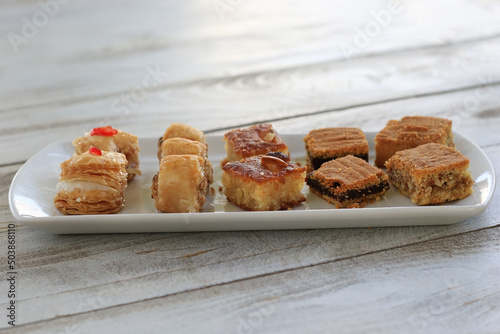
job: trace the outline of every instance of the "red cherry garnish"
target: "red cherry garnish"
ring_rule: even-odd
[[[97,136],[95,135],[104,136],[112,136],[117,134],[118,132],[119,131],[115,129],[110,126],[106,126],[104,127],[100,127],[92,129],[90,133],[91,136]]]
[[[93,146],[92,145],[89,149],[89,153],[93,155],[102,155],[102,151],[97,148]]]

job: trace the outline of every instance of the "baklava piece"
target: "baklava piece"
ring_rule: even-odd
[[[159,173],[154,176],[151,188],[152,192],[152,197],[155,201],[155,205],[158,210],[162,212],[173,213],[185,213],[200,212],[206,200],[205,195],[207,184],[206,178],[203,171],[204,159],[195,155],[172,155],[161,158]]]
[[[225,161],[237,161],[252,156],[263,155],[269,152],[281,152],[287,155],[289,154],[288,147],[282,140],[271,124],[258,124],[248,128],[232,130],[224,135],[225,146],[227,153],[227,157]]]
[[[385,162],[397,152],[406,149],[411,149],[423,144],[432,143],[436,143],[445,145],[454,148],[452,129],[452,121],[447,119],[428,116],[408,116],[398,120],[390,120],[385,127],[375,137],[375,148],[376,154],[375,165],[383,169]]]
[[[380,169],[357,157],[351,155],[329,161],[325,163],[318,169],[309,173],[306,180],[309,187],[312,192],[333,204],[338,208],[361,208],[370,202],[380,199],[390,187],[388,180],[388,176]]]
[[[76,138],[73,142],[76,154],[81,154],[87,151],[92,146],[104,151],[123,153],[127,160],[127,170],[129,181],[133,179],[135,175],[141,175],[139,159],[139,150],[138,137],[123,131],[115,129],[110,126],[106,126],[104,127],[94,128],[84,136]]]
[[[246,158],[240,161],[228,162],[223,166],[222,183],[224,187],[224,193],[229,201],[246,210],[257,211],[265,211],[285,209],[291,208],[306,200],[301,191],[304,185],[306,169],[290,162],[290,157],[280,152],[271,152],[265,155],[255,156]]]
[[[397,187],[402,194],[408,196],[415,203],[420,205],[439,204],[464,198],[472,194],[474,181],[469,170],[469,159],[455,149],[439,144],[433,143],[429,143],[410,149],[398,152],[386,162],[387,172],[392,184]]]
[[[307,167],[309,171],[316,170],[325,162],[349,155],[353,155],[362,159],[368,162],[369,147],[364,133],[358,128],[353,128],[340,127],[336,128],[326,128],[313,130],[304,138],[305,146],[308,157]]]
[[[183,138],[203,143],[206,143],[206,139],[204,133],[200,130],[189,125],[180,123],[172,123],[166,130],[163,136],[159,138],[158,143],[158,147],[159,151],[158,155],[160,158],[160,152],[163,141],[172,138]]]
[[[159,159],[161,160],[164,156],[175,155],[196,155],[201,157],[204,159],[203,168],[205,175],[207,179],[207,192],[209,187],[213,182],[213,168],[212,164],[208,159],[208,149],[207,144],[192,140],[184,138],[170,138],[162,142],[159,152]]]
[[[92,146],[87,152],[74,156],[61,164],[61,169],[60,180],[56,188],[56,195],[54,199],[55,206],[61,213],[71,215],[109,214],[118,212],[124,206],[124,191],[127,185],[127,172],[126,170],[127,160],[124,154],[113,152],[102,151]]]

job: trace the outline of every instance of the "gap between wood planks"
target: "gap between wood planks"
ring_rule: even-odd
[[[392,250],[436,241],[442,239],[459,237],[466,234],[479,232],[490,229],[499,228],[500,224],[482,228],[472,231],[461,232],[453,235],[443,236],[400,246],[396,246],[380,250],[371,251],[363,254],[348,256],[332,260],[324,261],[319,263],[306,265],[300,267],[284,269],[269,273],[262,274],[244,278],[236,279],[231,281],[218,283],[198,288],[190,289],[161,296],[139,300],[127,303],[124,303],[98,309],[65,315],[43,320],[40,320],[28,323],[18,325],[15,327],[20,327],[44,323],[54,320],[92,313],[98,311],[108,310],[128,305],[136,304],[187,293],[209,289],[215,287],[223,286],[231,284],[280,274],[299,270],[311,267],[348,260]]]
[[[15,166],[16,165],[21,165],[25,163],[26,161],[25,159],[24,161],[10,162],[11,163],[0,164],[0,168],[7,167]],[[20,167],[22,166],[18,166]]]
[[[303,117],[306,117],[334,112],[340,112],[362,107],[372,106],[401,101],[409,99],[430,97],[445,94],[456,93],[462,91],[494,86],[500,85],[500,81],[494,81],[486,84],[480,84],[445,90],[411,95],[388,99],[359,104],[323,110],[315,111],[307,113],[303,113],[287,116],[267,119],[256,122],[242,123],[229,126],[204,130],[204,133],[208,134],[216,132],[228,130],[236,128],[249,126],[260,123],[281,121]],[[5,164],[0,164],[0,168],[24,163],[27,161],[19,161]],[[57,128],[62,126],[66,126],[69,122],[61,122],[59,123],[50,124],[52,128]],[[8,129],[3,132],[18,132],[21,128],[17,128],[13,129]],[[75,124],[72,120],[70,123]],[[47,126],[43,126],[44,129]],[[86,122],[90,120],[85,120]]]
[[[268,119],[256,122],[243,123],[238,125],[211,129],[204,131],[206,134],[233,129],[236,127],[244,127],[266,122],[274,122],[306,117],[334,112],[340,112],[352,109],[389,103],[407,100],[407,99],[422,98],[441,95],[444,94],[455,93],[466,90],[469,90],[486,87],[500,85],[500,80],[486,84],[480,84],[471,86],[456,88],[428,93],[417,94],[408,96],[400,97],[377,101],[336,108],[329,109],[287,116]]]
[[[430,44],[398,49],[394,49],[377,53],[369,53],[352,57],[350,61],[369,58],[380,57],[388,55],[405,53],[414,51],[429,50],[444,47],[477,43],[500,38],[500,34],[493,34],[495,35],[482,36],[472,39],[472,38],[451,42],[447,42],[439,44]],[[340,62],[344,62],[344,58],[339,58],[331,60],[315,63],[284,68],[277,68],[267,71],[263,71],[251,72],[234,76],[208,78],[183,82],[171,83],[160,85],[150,90],[151,92],[156,91],[160,91],[166,88],[191,85],[195,83],[203,83],[222,80],[235,79],[242,76],[257,75],[264,73],[268,73],[292,70],[318,66]],[[62,106],[85,102],[89,102],[114,97],[121,94],[128,93],[128,91],[119,91],[111,93],[93,96],[84,96],[75,98],[53,101],[21,106],[16,108],[9,108],[8,111],[22,110],[47,106],[57,105]],[[0,109],[0,112],[8,110]]]

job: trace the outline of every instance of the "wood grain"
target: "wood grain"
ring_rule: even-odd
[[[405,105],[403,110],[387,110],[381,115],[372,115],[371,120],[386,119],[414,113],[413,104],[419,105],[420,97],[437,101],[442,94],[441,106],[423,110],[428,114],[445,114],[451,118],[464,117],[475,112],[498,108],[494,96],[499,92],[500,68],[482,60],[485,55],[483,42],[451,47],[361,59],[347,63],[332,63],[275,72],[199,82],[152,91],[148,98],[134,108],[125,109],[124,113],[112,111],[112,99],[97,100],[67,104],[44,105],[34,108],[1,112],[4,121],[1,126],[3,130],[0,134],[0,148],[5,154],[0,158],[3,163],[21,162],[49,143],[58,140],[72,141],[76,133],[81,134],[98,125],[110,124],[141,136],[150,136],[162,133],[169,124],[181,120],[206,131],[229,128],[262,121],[286,119],[311,114],[323,113],[345,115],[355,107],[388,104],[398,101]],[[450,65],[449,58],[455,57],[461,65]],[[449,104],[447,98],[451,94],[455,99]],[[363,124],[362,129],[376,129]],[[498,53],[491,52],[491,57],[497,57]],[[267,98],[260,98],[265,91]],[[18,145],[9,145],[12,140]],[[372,114],[368,110],[365,118]]]
[[[210,78],[237,77],[242,75],[346,59],[341,47],[345,42],[360,50],[347,59],[465,42],[500,36],[500,25],[497,20],[500,5],[492,1],[446,0],[437,7],[431,1],[401,2],[401,13],[391,15],[385,27],[371,34],[367,42],[356,44],[356,36],[376,21],[373,14],[388,9],[390,1],[386,2],[359,0],[333,3],[325,0],[310,1],[307,5],[297,1],[276,1],[271,4],[261,1],[235,1],[234,9],[221,19],[210,0],[196,1],[181,5],[170,2],[152,2],[146,6],[134,1],[121,1],[120,5],[92,0],[84,3],[72,2],[62,6],[28,43],[19,45],[19,52],[15,53],[8,39],[1,39],[5,56],[1,62],[5,79],[0,87],[1,111],[41,105],[49,107],[55,102],[62,104],[72,100],[89,100],[128,92],[142,81],[147,66],[161,64],[161,68],[168,73],[164,83],[176,83]],[[23,25],[22,16],[32,21],[32,16],[41,10],[38,1],[25,1],[21,7],[16,2],[4,4],[0,18],[6,24],[2,26],[2,36],[12,33],[21,34]]]
[[[496,98],[496,92],[500,92],[500,85],[489,86],[493,94],[480,98],[476,97],[487,87],[481,87],[455,92],[422,97],[417,97],[359,107],[330,111],[322,111],[309,115],[274,121],[273,124],[283,133],[297,133],[301,131],[328,126],[350,126],[359,127],[365,131],[371,131],[376,132],[383,128],[389,119],[399,119],[408,115],[420,115],[444,117],[453,121],[453,131],[458,133],[470,139],[481,147],[500,145],[500,138],[497,134],[497,130],[500,120],[500,106]],[[227,130],[213,132],[221,134]]]
[[[334,331],[339,332],[376,332],[381,331],[390,333],[442,331],[449,332],[494,332],[500,321],[497,313],[489,309],[500,302],[500,287],[497,278],[500,273],[498,265],[500,231],[497,226],[454,236],[419,242],[408,247],[398,247],[380,252],[375,252],[332,261],[298,270],[288,270],[270,275],[202,288],[198,290],[149,299],[137,303],[107,308],[98,313],[88,312],[23,326],[18,329],[37,333],[40,326],[57,331],[73,330],[85,332],[99,330],[111,330],[116,323],[125,324],[147,323],[151,332],[173,331],[238,333],[245,332],[295,332],[303,330],[314,332]],[[93,303],[90,298],[81,303]],[[349,312],[354,308],[356,313]]]
[[[58,140],[69,141],[96,125],[110,124],[141,136],[159,136],[171,122],[189,123],[209,133],[222,134],[228,129],[270,120],[281,133],[302,133],[323,126],[355,126],[367,131],[378,131],[389,120],[411,114],[444,116],[453,120],[454,130],[480,145],[496,167],[500,165],[500,101],[500,56],[500,3],[488,0],[458,0],[402,2],[403,11],[390,16],[390,22],[354,54],[347,56],[340,46],[354,43],[359,29],[364,30],[391,2],[375,1],[240,1],[212,0],[185,2],[164,1],[68,2],[15,54],[7,34],[21,31],[24,17],[31,20],[41,9],[39,0],[7,1],[0,3],[0,51],[0,227],[0,268],[6,272],[7,224],[12,223],[7,194],[13,175],[30,156],[49,143]],[[500,242],[500,194],[497,188],[491,205],[481,216],[448,226],[361,229],[93,235],[53,235],[16,224],[18,275],[18,326],[12,332],[29,333],[146,332],[227,332],[231,333],[302,332],[441,332],[496,332],[500,327],[499,306]],[[7,309],[7,280],[0,280],[0,309]],[[6,322],[1,321],[0,331],[11,331]],[[216,4],[230,4],[222,14]],[[123,98],[137,96],[126,105]]]

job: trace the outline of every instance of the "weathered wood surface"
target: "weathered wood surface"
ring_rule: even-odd
[[[119,324],[130,326],[145,325],[151,333],[173,332],[286,333],[306,330],[313,333],[336,332],[377,332],[390,333],[413,332],[442,332],[446,333],[469,332],[494,333],[498,331],[500,294],[498,258],[500,251],[498,228],[485,228],[477,231],[415,243],[404,247],[397,247],[331,260],[321,264],[276,272],[271,274],[214,285],[158,298],[106,308],[99,312],[86,312],[53,320],[50,324],[53,330],[64,333],[77,333],[89,331],[110,332]],[[107,294],[103,294],[79,303],[81,307],[101,305]],[[43,333],[45,323],[41,322],[22,327],[21,332]],[[373,232],[377,240],[379,230],[358,232],[357,237]],[[221,264],[211,272],[220,272]]]
[[[180,118],[206,131],[265,120],[285,118],[326,110],[342,110],[356,106],[492,85],[500,83],[498,60],[500,45],[499,5],[494,2],[447,1],[438,9],[426,9],[427,3],[402,3],[403,12],[391,16],[389,24],[367,40],[367,45],[354,54],[345,57],[341,45],[364,46],[355,38],[376,20],[371,12],[389,11],[389,5],[378,2],[343,2],[343,10],[335,10],[336,4],[323,1],[306,5],[274,5],[243,2],[221,20],[212,4],[222,0],[213,0],[194,5],[151,4],[147,6],[131,3],[119,10],[115,5],[89,3],[84,7],[75,1],[61,7],[58,13],[26,45],[20,44],[16,54],[7,39],[3,39],[5,54],[0,93],[2,121],[5,130],[0,133],[0,149],[5,153],[3,159],[11,163],[23,161],[48,143],[61,139],[67,140],[97,124],[111,123],[142,136],[162,132],[169,122]],[[21,32],[22,24],[16,17],[27,17],[38,9],[36,2],[23,8],[11,4],[0,15],[6,16],[5,34]],[[126,27],[121,22],[139,13],[150,18],[138,32],[136,24]],[[71,20],[71,30],[65,34],[60,33],[61,26]],[[21,151],[9,144],[11,139],[26,149]],[[179,20],[194,20],[186,24]]]
[[[158,136],[170,122],[187,122],[208,132],[222,134],[229,128],[270,120],[283,133],[302,133],[321,126],[356,126],[368,131],[378,131],[389,119],[411,114],[437,115],[453,119],[455,130],[480,145],[497,169],[500,164],[500,61],[500,3],[491,0],[402,3],[403,11],[392,15],[389,23],[355,54],[346,57],[339,46],[353,42],[357,31],[376,19],[371,12],[389,11],[389,2],[349,1],[272,2],[219,0],[179,3],[173,1],[104,3],[96,1],[72,2],[60,6],[56,14],[16,54],[6,37],[0,41],[0,118],[0,268],[6,273],[7,224],[12,223],[7,194],[13,175],[31,155],[54,140],[68,140],[98,124],[109,123],[142,136]],[[328,230],[57,236],[18,225],[16,229],[18,272],[18,332],[37,333],[136,332],[142,328],[149,332],[227,332],[232,333],[289,332],[496,332],[500,326],[500,241],[500,195],[497,191],[489,208],[480,216],[449,226]],[[30,19],[42,8],[37,1],[8,1],[0,4],[1,36],[20,31],[23,17]],[[0,308],[6,310],[8,284],[4,278],[0,282]],[[151,71],[161,73],[157,83],[141,86]],[[133,96],[142,87],[146,95],[125,104],[122,96]],[[9,328],[3,312],[0,330]],[[231,4],[222,13],[219,4]]]

